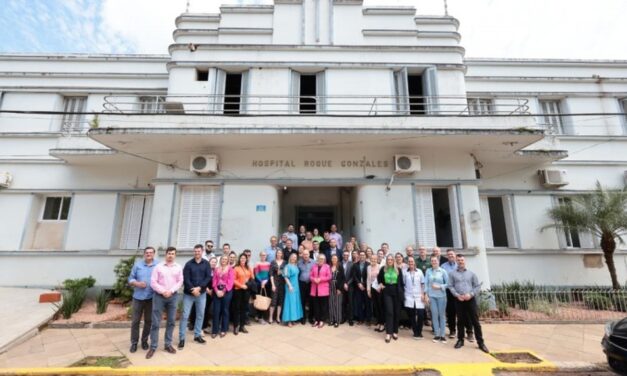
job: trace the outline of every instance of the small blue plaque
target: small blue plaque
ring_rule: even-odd
[[[265,212],[266,210],[266,205],[256,205],[256,212]]]

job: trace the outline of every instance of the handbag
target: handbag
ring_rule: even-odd
[[[271,298],[267,296],[265,286],[261,291],[261,293],[256,295],[255,300],[254,298],[253,304],[254,308],[259,311],[267,311],[269,308],[271,304],[272,299]]]

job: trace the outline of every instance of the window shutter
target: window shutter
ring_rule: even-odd
[[[416,198],[415,202],[416,208],[416,229],[417,243],[419,246],[432,247],[436,245],[435,218],[434,213],[432,192],[431,188],[425,187],[416,187]]]
[[[565,236],[564,231],[565,230],[556,228],[555,230],[558,238],[558,244],[560,249],[566,249],[567,247],[566,237]],[[556,207],[560,205],[559,198],[556,196],[552,196],[552,207]],[[559,224],[557,221],[554,223]]]
[[[225,92],[226,72],[221,69],[215,68],[215,76],[213,98],[212,100],[213,104],[213,114],[222,114],[224,109],[224,96]]]
[[[396,101],[396,106],[397,114],[409,114],[409,96],[408,85],[407,68],[402,69],[394,72],[395,91]]]
[[[581,248],[585,248],[589,249],[596,248],[594,238],[591,232],[587,231],[578,231]]]
[[[437,113],[438,109],[438,95],[437,74],[437,70],[434,66],[426,69],[423,74],[423,88],[424,96],[426,96],[426,106],[428,114],[432,114]]]
[[[512,195],[502,196],[503,203],[503,207],[505,223],[507,235],[508,248],[520,248],[519,240],[517,235],[516,222],[514,216],[514,207],[513,209],[514,201],[513,203],[514,198]]]
[[[80,113],[85,111],[86,97],[64,97],[64,113],[62,121],[62,131],[67,133],[71,133],[80,132],[83,128],[83,123],[84,115]]]
[[[140,246],[140,240],[142,229],[141,230],[142,220],[142,213],[144,209],[144,196],[136,195],[126,197],[123,221],[120,242],[120,249],[138,249]]]
[[[181,188],[181,199],[178,230],[177,246],[183,249],[187,249],[191,248],[198,243],[202,243],[208,239],[217,239],[219,222],[219,217],[221,208],[220,197],[220,186],[186,186]]]
[[[325,71],[316,73],[316,92],[317,96],[316,100],[317,104],[317,113],[326,113],[326,76]]]
[[[493,248],[494,244],[492,231],[488,199],[488,197],[481,197],[480,199],[481,209],[481,213],[482,223],[485,241],[486,248]]]
[[[463,247],[461,239],[460,218],[458,207],[458,203],[457,186],[453,185],[448,187],[449,208],[450,212],[451,228],[453,238],[453,242],[454,248],[458,248],[458,249]]]
[[[247,110],[249,90],[249,86],[250,82],[249,77],[249,71],[245,71],[241,73],[241,79],[240,102],[240,109],[239,114],[245,114]]]
[[[300,73],[291,69],[290,82],[290,113],[299,113],[300,93]]]

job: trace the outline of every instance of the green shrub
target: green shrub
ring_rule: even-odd
[[[534,312],[543,313],[549,316],[554,316],[557,312],[557,307],[549,301],[536,297],[528,301],[528,310]]]
[[[510,309],[509,305],[503,302],[498,302],[497,304],[497,308],[500,316],[503,317],[509,317],[510,315]]]
[[[129,302],[132,298],[133,292],[133,288],[128,285],[128,278],[132,270],[132,268],[136,260],[136,256],[132,256],[128,258],[121,259],[119,263],[115,266],[114,271],[116,276],[116,280],[113,286],[113,290],[114,296],[121,300],[123,302]]]
[[[104,290],[101,290],[97,297],[96,301],[97,305],[96,313],[101,314],[105,313],[108,307],[109,302],[110,298],[110,294],[109,291],[102,289]]]
[[[72,290],[67,290],[62,293],[63,299],[59,306],[57,304],[59,311],[64,319],[69,319],[75,313],[80,309],[86,297],[87,289],[87,285],[75,286]]]
[[[74,291],[79,289],[83,287],[86,289],[93,287],[96,281],[91,275],[89,277],[77,279],[66,279],[63,283],[63,289],[70,291]]]
[[[590,294],[583,295],[583,301],[585,306],[590,309],[595,310],[610,310],[613,308],[612,299],[606,295],[601,293],[594,293]]]

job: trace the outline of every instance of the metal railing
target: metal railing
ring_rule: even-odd
[[[436,116],[444,115],[455,116],[518,115],[529,114],[528,100],[523,98],[507,97],[496,98],[489,108],[489,114],[485,109],[477,110],[476,106],[470,105],[466,96],[379,96],[357,95],[307,96],[249,95],[155,95],[154,97],[143,95],[114,95],[105,97],[104,113],[135,114],[149,114],[156,113],[183,114],[232,115],[335,115],[358,116]],[[145,106],[146,100],[154,100],[157,106]]]
[[[556,288],[544,287],[525,290],[512,291],[505,289],[497,289],[482,292],[478,300],[480,314],[482,318],[487,319],[514,321],[588,321],[600,322],[615,319],[619,319],[627,316],[627,289],[615,290],[600,288]]]

